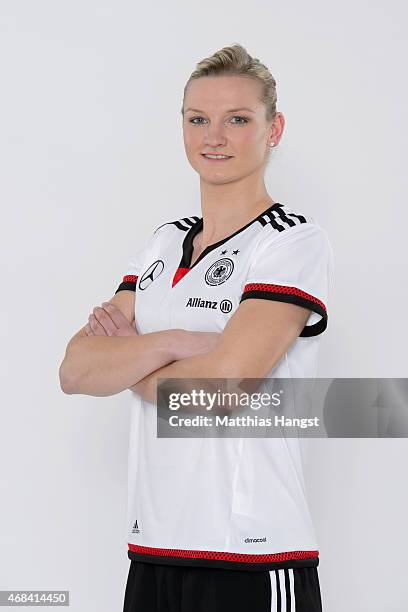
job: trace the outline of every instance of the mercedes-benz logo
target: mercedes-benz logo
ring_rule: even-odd
[[[144,290],[163,272],[164,268],[164,262],[161,260],[157,260],[149,266],[149,267],[144,273],[139,282],[139,289]]]

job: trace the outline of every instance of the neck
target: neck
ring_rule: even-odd
[[[203,221],[203,230],[196,236],[195,245],[201,249],[220,240],[238,230],[256,217],[267,208],[275,203],[267,192],[263,181],[249,181],[247,176],[244,184],[239,181],[232,183],[214,185],[200,180],[201,194],[201,206]]]

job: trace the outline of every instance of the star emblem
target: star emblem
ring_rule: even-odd
[[[233,254],[237,254],[239,252],[238,248],[237,250],[235,250],[234,249]]]
[[[227,253],[227,250],[224,250],[220,253],[223,255]]]

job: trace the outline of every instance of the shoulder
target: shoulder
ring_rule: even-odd
[[[170,241],[177,239],[179,237],[184,238],[185,233],[196,223],[200,220],[200,217],[193,215],[181,217],[182,218],[164,222],[157,226],[152,226],[150,232],[149,232],[145,242],[145,248],[155,248],[158,246],[162,247],[162,246]]]
[[[257,246],[279,243],[294,242],[319,242],[329,244],[328,236],[325,230],[314,217],[296,208],[295,209],[285,204],[278,204],[260,218],[259,220],[262,226]]]
[[[178,233],[184,233],[188,231],[191,227],[197,223],[201,219],[196,215],[189,215],[181,218],[170,221],[165,222],[157,227],[155,229],[153,233],[155,234],[172,231]]]

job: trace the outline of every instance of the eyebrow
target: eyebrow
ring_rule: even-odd
[[[226,113],[235,112],[242,110],[245,110],[253,113],[256,112],[251,109],[246,107],[243,107],[239,108],[231,109],[227,111],[225,111]],[[204,113],[205,112],[198,109],[189,108],[184,111],[186,112],[191,111],[200,113]]]

